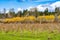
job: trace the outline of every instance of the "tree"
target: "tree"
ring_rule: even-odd
[[[48,8],[46,8],[43,15],[48,15]]]
[[[6,18],[6,9],[4,7],[3,11],[4,15],[4,18]]]
[[[22,15],[22,11],[18,11],[17,16],[21,17]]]
[[[35,12],[35,17],[38,17],[39,13],[38,15],[38,11],[36,7],[35,9],[35,10],[34,14]]]
[[[31,8],[30,10],[30,14],[31,14],[36,17],[40,14],[39,13],[36,7],[35,8]]]
[[[27,9],[25,10],[23,10],[23,16],[29,16],[29,13]]]
[[[60,12],[59,7],[56,7],[55,10],[55,20],[53,21],[58,22],[58,16]]]
[[[8,16],[10,17],[14,17],[15,16],[15,12],[13,7],[12,9],[9,10]]]

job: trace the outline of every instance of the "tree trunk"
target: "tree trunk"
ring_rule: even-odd
[[[58,22],[58,14],[56,12],[54,22]]]

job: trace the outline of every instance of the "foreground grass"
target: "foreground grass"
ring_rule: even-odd
[[[57,31],[52,31],[50,32],[48,31],[39,32],[35,31],[37,32],[25,31],[17,31],[19,32],[14,31],[4,32],[5,31],[0,31],[0,40],[60,40],[60,33]]]

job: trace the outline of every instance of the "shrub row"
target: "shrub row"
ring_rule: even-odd
[[[48,16],[49,15],[45,16],[38,16],[37,18],[34,16],[22,17],[18,17],[8,18],[4,19],[4,22],[8,23],[13,22],[43,22],[41,21],[53,22],[55,18],[56,17],[52,15]],[[60,19],[60,16],[58,16],[58,19]]]

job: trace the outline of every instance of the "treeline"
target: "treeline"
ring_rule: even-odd
[[[0,11],[0,18],[7,18],[18,17],[16,16],[20,17],[24,16],[22,17],[29,16],[35,16],[35,17],[47,15],[55,15],[57,17],[60,13],[60,7],[56,7],[55,10],[55,12],[49,12],[47,7],[44,12],[38,11],[37,8],[32,8],[29,12],[26,8],[26,10],[23,10],[23,12],[21,11],[17,11],[19,12],[15,13],[14,8],[10,9],[8,13],[6,13],[6,9],[4,7],[3,12],[2,14]]]

